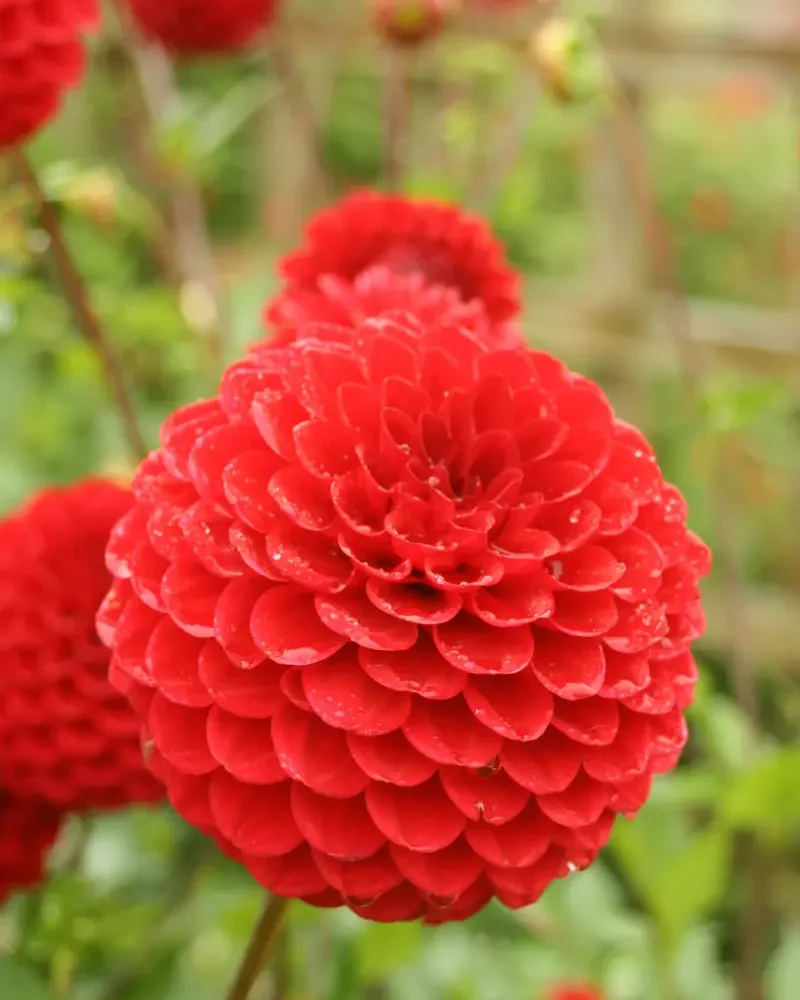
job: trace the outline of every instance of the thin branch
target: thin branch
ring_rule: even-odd
[[[281,83],[285,86],[287,99],[291,101],[294,113],[299,127],[304,131],[307,143],[313,155],[314,169],[322,197],[326,202],[331,198],[331,184],[325,168],[325,153],[324,132],[305,79],[296,62],[292,38],[286,28],[280,26],[271,34],[271,50],[273,65]]]
[[[88,289],[72,257],[63,233],[59,214],[49,201],[34,170],[21,150],[17,150],[12,155],[15,167],[22,181],[29,191],[37,208],[41,224],[49,238],[52,259],[58,272],[66,296],[73,310],[78,328],[95,353],[101,365],[111,395],[118,410],[131,453],[138,459],[147,455],[147,449],[115,350],[92,305]]]
[[[267,895],[262,913],[251,937],[250,942],[235,979],[225,1000],[247,1000],[270,954],[277,944],[280,928],[288,906],[288,900],[277,896]]]

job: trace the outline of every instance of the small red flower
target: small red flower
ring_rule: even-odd
[[[83,74],[85,58],[82,34],[96,25],[99,15],[96,0],[61,0],[55,4],[50,0],[0,0],[0,149],[12,147],[26,139],[56,115],[65,92],[77,84]]]
[[[108,653],[97,638],[94,621],[98,606],[110,583],[102,556],[112,526],[132,505],[131,491],[101,480],[86,480],[70,488],[45,490],[0,525],[0,785],[17,795],[32,796],[64,809],[77,810],[104,808],[160,798],[164,793],[143,765],[137,720],[128,703],[108,684]]]
[[[283,258],[278,267],[287,281],[287,287],[268,308],[267,318],[277,326],[292,321],[294,299],[318,292],[319,279],[329,274],[351,281],[371,266],[382,265],[399,274],[421,274],[429,283],[454,287],[465,302],[481,301],[491,325],[501,325],[520,312],[519,279],[507,262],[504,251],[483,220],[466,214],[455,205],[359,190],[316,215],[307,226],[305,247]]]
[[[261,30],[272,25],[278,6],[278,0],[127,0],[137,26],[145,37],[178,54],[190,56],[228,52],[242,48]]]
[[[546,994],[545,1000],[605,1000],[603,992],[593,985],[589,984],[578,983],[576,984],[563,984],[556,986],[553,990]]]
[[[178,812],[218,841],[273,892],[383,920],[464,920],[495,896],[511,907],[527,906],[555,879],[590,863],[606,841],[617,813],[633,814],[647,798],[653,776],[674,767],[687,737],[683,713],[691,699],[697,671],[688,645],[704,628],[697,580],[709,569],[709,551],[686,527],[686,505],[676,489],[664,482],[650,446],[636,429],[616,418],[602,391],[549,356],[521,345],[493,352],[466,327],[391,314],[349,328],[318,323],[281,342],[263,345],[224,374],[218,397],[177,410],[162,428],[162,447],[143,462],[133,482],[137,503],[112,532],[106,559],[116,581],[97,619],[101,634],[113,649],[112,676],[142,715],[153,750],[151,760]]]
[[[431,39],[440,33],[458,9],[457,0],[373,0],[375,25],[380,34],[390,43],[401,46],[415,46]]]
[[[0,790],[0,905],[15,891],[33,888],[43,880],[46,853],[55,841],[60,827],[61,814],[51,806],[28,799],[18,799]]]

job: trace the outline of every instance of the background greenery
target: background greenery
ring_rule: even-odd
[[[798,358],[794,341],[777,361],[757,351],[719,352],[699,398],[691,406],[674,356],[655,368],[628,363],[643,331],[599,322],[591,350],[571,348],[570,363],[603,382],[623,413],[634,413],[655,441],[666,473],[690,497],[694,528],[714,544],[718,519],[709,480],[723,476],[745,584],[725,579],[718,568],[709,584],[712,597],[731,585],[744,595],[747,650],[733,649],[724,623],[700,648],[703,676],[691,714],[692,740],[678,771],[657,781],[652,800],[633,823],[620,822],[600,863],[550,888],[539,905],[515,914],[494,906],[467,924],[435,929],[364,924],[348,913],[293,906],[285,937],[261,994],[284,1000],[539,1000],[557,981],[594,981],[613,1000],[796,1000],[800,981],[800,694],[796,683],[798,630],[758,627],[766,598],[798,608]],[[36,140],[31,151],[49,195],[58,202],[71,246],[122,357],[150,443],[172,408],[214,389],[207,316],[193,291],[170,279],[169,250],[174,234],[159,213],[175,183],[199,184],[208,207],[214,254],[223,280],[229,358],[259,333],[259,308],[272,291],[274,255],[296,236],[290,220],[312,209],[316,193],[285,178],[311,152],[285,103],[288,84],[272,59],[252,55],[180,69],[181,102],[165,108],[142,169],[142,149],[129,139],[137,114],[117,37],[111,30],[96,42],[88,85],[72,98],[63,118]],[[224,993],[260,906],[260,891],[167,810],[133,812],[72,825],[53,859],[53,878],[39,894],[15,899],[0,915],[0,995],[9,1000],[210,1000]],[[607,118],[594,90],[591,46],[570,49],[568,98],[536,85],[534,69],[510,46],[474,35],[449,40],[425,57],[408,141],[407,190],[466,200],[488,214],[530,284],[525,329],[555,350],[568,331],[543,326],[537,298],[541,280],[584,276],[591,243],[586,184]],[[721,81],[691,89],[660,87],[646,99],[646,131],[660,200],[673,229],[686,293],[744,307],[783,308],[800,303],[800,162],[796,93],[752,75],[722,75]],[[45,483],[128,468],[123,441],[94,356],[75,331],[28,202],[9,172],[0,196],[0,507],[5,510]],[[322,25],[311,56],[295,38],[295,58],[314,92],[324,56],[335,71],[324,111],[324,171],[331,190],[383,182],[381,77],[389,62],[374,46],[326,53]],[[746,704],[734,656],[757,674],[757,705]],[[334,5],[289,3],[335,21]]]

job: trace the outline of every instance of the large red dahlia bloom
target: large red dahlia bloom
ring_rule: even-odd
[[[94,621],[97,609],[110,583],[103,556],[110,529],[132,505],[131,491],[102,480],[87,480],[69,488],[47,490],[0,523],[0,781],[0,786],[18,795],[32,796],[69,810],[104,808],[162,797],[164,791],[143,766],[138,722],[128,703],[108,684],[108,652],[97,638]]]
[[[50,805],[27,799],[18,799],[0,790],[0,905],[16,890],[33,888],[43,880],[46,854],[55,841],[60,827],[61,814]]]
[[[176,53],[189,56],[227,52],[243,47],[261,30],[272,23],[278,7],[278,0],[167,0],[127,0],[136,25],[145,37]]]
[[[57,3],[47,0],[0,0],[0,149],[14,146],[26,139],[55,115],[65,92],[77,83],[83,74],[85,55],[81,35],[96,24],[98,17],[97,0],[61,0]]]
[[[287,286],[267,309],[267,319],[279,326],[296,322],[296,300],[305,300],[318,292],[320,279],[330,274],[351,282],[368,268],[381,264],[398,274],[420,274],[431,284],[454,287],[464,302],[480,301],[492,326],[504,323],[520,312],[519,280],[508,264],[503,249],[481,218],[467,215],[455,205],[366,191],[356,191],[337,204],[320,212],[308,223],[305,247],[283,258],[278,267],[287,280]]]
[[[708,549],[686,529],[686,506],[677,490],[664,482],[649,445],[634,428],[616,419],[601,390],[545,354],[521,346],[494,352],[458,324],[426,327],[397,315],[367,320],[356,329],[309,325],[293,342],[266,347],[226,372],[217,398],[187,406],[167,419],[160,449],[143,462],[133,483],[137,503],[112,533],[106,559],[116,581],[99,615],[100,634],[113,647],[112,674],[145,720],[153,763],[179,813],[218,840],[273,892],[323,905],[343,905],[374,920],[460,920],[495,896],[513,908],[533,902],[551,880],[590,863],[605,842],[617,813],[634,813],[646,799],[653,775],[674,767],[687,736],[683,715],[697,676],[688,644],[704,627],[697,581],[709,569]]]

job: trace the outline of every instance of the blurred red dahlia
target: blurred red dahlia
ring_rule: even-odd
[[[477,298],[466,304],[455,287],[429,283],[422,273],[396,273],[383,264],[363,270],[353,281],[334,275],[321,276],[314,291],[301,289],[281,302],[277,341],[282,345],[295,339],[298,333],[310,323],[330,323],[353,328],[360,326],[366,319],[394,312],[410,315],[427,327],[436,324],[456,324],[468,328],[478,338],[494,347],[514,346],[521,338],[512,323],[494,327],[490,325],[482,302]],[[269,349],[277,342],[275,337],[262,342]]]
[[[166,0],[127,0],[135,23],[145,38],[160,44],[165,48],[181,55],[198,55],[228,52],[245,46],[262,29],[267,27],[273,22],[278,6],[278,0]]]
[[[14,146],[29,137],[57,113],[63,94],[80,80],[83,73],[85,56],[81,34],[96,25],[100,14],[95,0],[61,0],[57,3],[47,0],[0,0],[0,149]]]
[[[604,1000],[604,996],[603,992],[591,984],[582,984],[560,984],[546,994],[546,1000]]]
[[[687,736],[683,712],[691,699],[697,671],[688,645],[704,628],[697,580],[709,569],[709,551],[686,527],[686,506],[677,490],[664,482],[651,449],[639,432],[616,418],[599,387],[525,346],[494,352],[458,323],[431,326],[396,316],[369,319],[355,329],[310,324],[293,342],[262,348],[224,374],[218,397],[174,412],[162,428],[162,447],[143,462],[134,480],[135,506],[112,532],[106,559],[116,581],[98,616],[99,632],[113,649],[112,676],[145,720],[152,761],[178,811],[244,863],[257,880],[279,894],[329,906],[346,905],[370,920],[465,919],[495,896],[513,908],[534,902],[551,880],[590,863],[606,841],[617,813],[633,814],[648,796],[653,775],[675,766]]]
[[[458,0],[373,0],[375,25],[381,36],[394,45],[405,46],[416,46],[438,35],[457,11],[459,6]]]
[[[18,799],[0,790],[0,905],[16,890],[33,888],[43,880],[46,854],[55,841],[60,828],[61,814],[50,805],[23,798]]]
[[[72,810],[98,809],[161,798],[164,792],[143,765],[139,724],[129,705],[108,683],[108,652],[97,638],[94,621],[97,608],[110,583],[103,556],[110,529],[132,505],[131,491],[102,480],[86,480],[71,487],[45,490],[0,525],[0,787]]]
[[[277,326],[297,323],[296,301],[318,294],[320,279],[329,274],[351,282],[368,268],[379,264],[400,275],[422,275],[428,283],[454,288],[464,302],[481,301],[491,326],[502,325],[520,312],[519,279],[505,258],[504,250],[480,217],[468,215],[454,205],[365,190],[353,192],[336,205],[322,210],[308,222],[305,247],[284,257],[278,266],[288,285],[268,307],[267,318]]]

